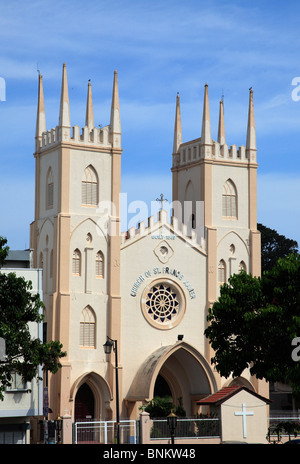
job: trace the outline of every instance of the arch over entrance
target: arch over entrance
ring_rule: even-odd
[[[91,389],[87,383],[83,383],[78,390],[76,394],[75,401],[75,415],[74,417],[75,421],[83,420],[88,419],[94,419],[95,413],[95,404],[94,395]]]
[[[98,374],[94,372],[90,372],[79,377],[73,385],[71,390],[70,399],[74,401],[74,408],[73,413],[74,419],[77,419],[76,415],[89,415],[96,419],[109,420],[112,416],[112,411],[110,405],[112,398],[112,392],[107,382]]]
[[[182,398],[183,406],[188,415],[193,414],[193,405],[200,399],[217,390],[216,382],[212,371],[206,359],[194,348],[185,342],[182,341],[170,346],[161,347],[149,356],[140,367],[130,388],[127,400],[133,402],[140,401],[147,402],[153,398],[157,379],[161,376],[166,382],[170,389],[173,402],[177,404],[179,398]]]

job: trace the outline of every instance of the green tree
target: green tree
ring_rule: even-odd
[[[9,247],[7,245],[7,240],[4,238],[0,237],[0,267],[3,266],[4,263],[9,251]]]
[[[298,243],[294,240],[287,238],[283,235],[281,235],[275,230],[267,227],[259,223],[257,227],[261,234],[261,259],[262,273],[267,270],[270,270],[276,263],[279,258],[283,258],[287,256],[292,253],[298,253]]]
[[[294,339],[300,336],[300,255],[292,254],[284,258],[279,259],[270,271],[266,271],[260,279],[242,272],[231,277],[228,284],[223,285],[220,290],[220,296],[209,312],[208,319],[209,325],[205,332],[214,351],[212,362],[220,374],[225,377],[241,375],[244,369],[249,368],[252,375],[265,379],[272,382],[279,381],[290,383],[295,395],[300,394],[300,363],[295,361],[292,357],[293,348],[292,343]]]
[[[3,393],[7,386],[11,386],[13,373],[20,374],[24,382],[30,381],[38,375],[39,366],[42,365],[43,370],[47,370],[53,373],[57,372],[61,365],[59,360],[67,354],[62,351],[62,344],[58,341],[52,341],[48,343],[43,343],[40,339],[31,337],[29,326],[30,323],[38,323],[42,321],[44,317],[39,313],[43,305],[39,295],[31,293],[32,287],[32,283],[27,281],[22,277],[18,277],[13,273],[4,274],[0,272],[0,337],[5,340],[6,348],[5,359],[0,362],[0,399],[3,400]],[[7,240],[0,237],[0,267],[2,267],[8,252]]]
[[[171,412],[175,413],[179,417],[185,417],[186,413],[182,405],[182,398],[179,398],[178,401],[179,402],[178,406],[175,406],[172,401],[172,398],[168,396],[162,397],[157,396],[150,400],[145,409],[145,411],[149,413],[151,418],[156,418],[167,417]]]

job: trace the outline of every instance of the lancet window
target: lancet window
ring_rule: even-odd
[[[90,165],[85,169],[82,180],[82,205],[87,206],[97,206],[98,202],[98,179],[97,174],[94,168]]]
[[[99,278],[103,278],[104,276],[104,257],[102,251],[98,251],[97,255],[96,256],[96,277]]]
[[[224,260],[223,259],[219,261],[218,268],[218,280],[220,286],[226,282],[226,265]]]
[[[95,348],[95,333],[96,321],[95,314],[93,310],[90,306],[86,306],[81,312],[80,327],[80,347],[86,347]]]
[[[72,274],[75,275],[80,276],[81,274],[81,252],[77,249],[73,252],[72,265]]]
[[[49,168],[47,176],[47,187],[46,196],[46,205],[47,209],[49,209],[53,208],[54,200],[54,186],[53,173],[51,168]]]
[[[237,193],[236,188],[232,181],[229,178],[225,183],[223,187],[222,200],[222,216],[225,218],[232,218],[236,219],[237,217]]]

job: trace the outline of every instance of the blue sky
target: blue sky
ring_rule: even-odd
[[[300,95],[293,79],[300,76],[299,37],[300,1],[260,1],[142,0],[120,1],[115,0],[59,1],[29,0],[25,2],[0,0],[0,76],[6,84],[5,100],[0,102],[0,235],[7,236],[11,249],[23,249],[29,246],[29,225],[34,216],[34,139],[36,112],[38,68],[43,73],[47,128],[56,127],[58,120],[62,64],[67,64],[71,118],[72,125],[84,126],[87,83],[91,78],[93,94],[95,123],[103,126],[109,123],[111,96],[114,69],[118,70],[122,134],[122,191],[128,193],[128,202],[135,200],[154,201],[162,192],[171,201],[171,165],[176,93],[180,92],[183,142],[199,137],[201,132],[204,84],[208,83],[209,89],[212,136],[217,139],[219,99],[224,95],[226,138],[228,144],[245,145],[249,87],[253,86],[258,150],[258,221],[300,242],[299,198],[300,194],[300,101],[291,97]]]

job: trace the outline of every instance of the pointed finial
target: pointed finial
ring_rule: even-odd
[[[246,149],[251,150],[251,149],[256,150],[256,130],[255,125],[254,110],[253,95],[253,91],[252,87],[250,87],[249,92],[249,106],[248,117],[247,132]]]
[[[43,79],[42,75],[39,73],[38,94],[37,114],[36,123],[36,135],[35,133],[36,141],[36,147],[37,149],[39,145],[39,141],[41,140],[42,133],[46,131],[46,126],[45,109],[44,102],[43,83]]]
[[[114,147],[121,148],[121,129],[120,110],[119,103],[118,80],[118,74],[115,69],[114,74],[113,90],[112,97],[111,112],[110,121],[110,125],[111,141]]]
[[[225,138],[225,129],[224,116],[224,112],[223,97],[220,102],[219,117],[218,136],[218,143],[219,141],[220,145],[224,145],[226,143]]]
[[[204,97],[203,114],[202,127],[201,140],[201,144],[211,144],[211,133],[210,118],[209,103],[208,90],[208,86],[209,85],[205,84]]]
[[[59,126],[62,127],[71,128],[70,117],[69,98],[68,94],[67,73],[66,69],[66,65],[64,62],[63,66],[62,79],[61,96],[60,105],[59,122]]]
[[[182,141],[182,131],[181,122],[180,103],[180,99],[179,92],[177,92],[176,103],[176,104],[175,125],[174,130],[173,153],[177,153],[180,145],[181,145]]]
[[[85,124],[91,131],[94,127],[94,120],[93,105],[92,96],[91,83],[89,78],[88,85],[87,99],[86,110],[86,117]]]

